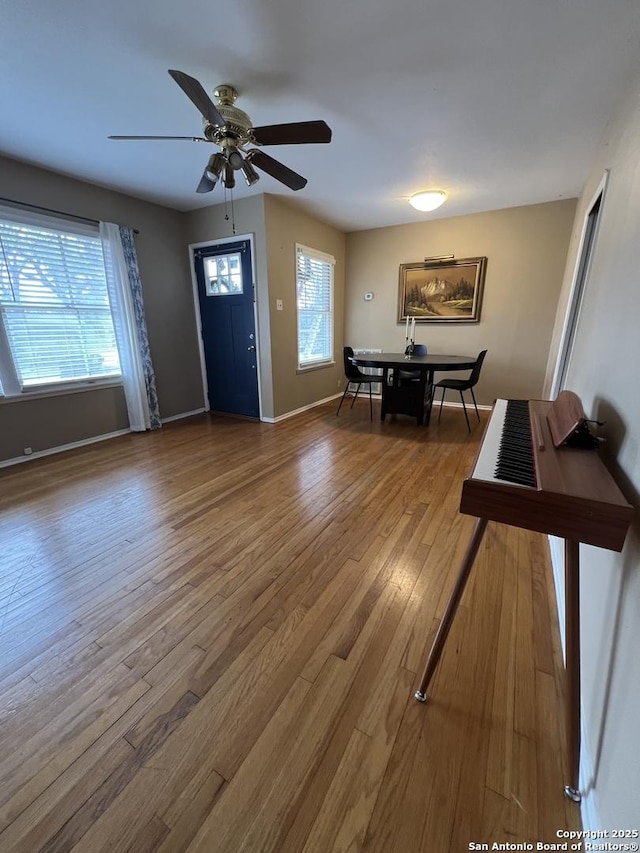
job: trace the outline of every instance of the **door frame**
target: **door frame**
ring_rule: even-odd
[[[562,391],[571,360],[582,307],[589,280],[598,235],[602,219],[602,215],[610,173],[607,169],[585,208],[577,252],[575,258],[572,280],[564,315],[562,330],[551,381],[549,398],[554,400],[560,391]],[[599,198],[599,207],[595,226],[589,236],[589,217]],[[587,240],[590,235],[590,240],[587,246]]]
[[[208,392],[208,382],[203,339],[202,322],[195,265],[194,251],[206,247],[213,247],[245,240],[249,241],[251,254],[251,270],[253,294],[253,304],[255,335],[258,394],[258,419],[262,422],[262,406],[260,356],[260,345],[258,329],[257,299],[255,246],[253,234],[238,234],[188,244],[189,260],[192,283],[192,292],[197,329],[198,347],[199,351],[204,404],[204,411],[210,411],[210,404]]]
[[[590,274],[599,232],[602,222],[603,210],[611,171],[607,168],[584,210],[578,246],[573,265],[571,284],[562,322],[562,330],[554,365],[548,398],[553,400],[565,387],[565,381],[572,357],[582,309],[590,280]],[[548,535],[554,583],[563,657],[566,661],[565,612],[565,562],[564,541],[559,537]],[[599,198],[599,205],[597,217],[589,242],[589,218]]]

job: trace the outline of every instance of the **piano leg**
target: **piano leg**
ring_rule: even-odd
[[[580,622],[579,599],[579,542],[565,539],[565,625],[567,689],[566,706],[566,731],[568,754],[568,772],[569,784],[564,787],[564,794],[578,804],[581,800],[579,785],[580,747],[581,743],[580,686]]]
[[[568,754],[568,771],[569,783],[564,788],[565,795],[574,802],[581,802],[579,787],[580,741],[580,628],[579,605],[579,542],[565,539],[565,624],[567,695],[566,702],[566,731]],[[455,585],[452,591],[429,654],[423,675],[418,689],[414,695],[417,701],[426,702],[426,692],[439,661],[450,629],[467,582],[489,520],[479,518],[466,550]]]
[[[431,649],[428,658],[419,688],[414,695],[417,701],[426,702],[426,691],[438,663],[459,603],[465,588],[472,567],[489,520],[479,518],[477,522],[463,559],[457,580],[451,594]]]

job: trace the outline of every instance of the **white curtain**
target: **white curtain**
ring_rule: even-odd
[[[145,374],[145,366],[139,338],[139,325],[126,256],[120,228],[117,224],[100,222],[100,229],[107,276],[108,289],[114,321],[130,427],[134,431],[142,431],[160,426],[158,414],[150,409],[148,392],[149,378]],[[155,392],[155,381],[152,376],[153,383]]]

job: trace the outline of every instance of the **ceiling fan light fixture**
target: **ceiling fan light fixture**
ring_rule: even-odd
[[[441,206],[447,199],[447,195],[444,191],[438,190],[433,190],[416,193],[409,198],[409,203],[417,210],[425,212],[434,210]]]
[[[244,163],[243,158],[241,154],[236,148],[227,147],[227,156],[228,162],[232,169],[237,170],[241,169]]]
[[[205,169],[205,174],[208,179],[212,181],[214,185],[220,177],[221,174],[226,164],[226,161],[224,157],[221,153],[216,153],[211,156]]]
[[[249,161],[246,158],[241,167],[245,181],[247,186],[251,186],[257,182],[261,178]]]
[[[225,166],[224,174],[224,178],[223,182],[226,189],[233,189],[235,186],[235,176],[233,168],[227,163]]]

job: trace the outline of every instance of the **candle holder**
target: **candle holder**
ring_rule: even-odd
[[[410,359],[414,355],[415,347],[414,341],[411,339],[405,349],[404,356],[405,354],[405,359]]]

